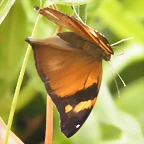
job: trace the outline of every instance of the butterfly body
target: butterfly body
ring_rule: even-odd
[[[57,108],[59,112],[61,121],[61,131],[68,137],[70,137],[76,133],[81,127],[89,115],[96,101],[98,93],[100,88],[102,76],[102,59],[110,60],[111,56],[113,52],[107,40],[104,36],[93,30],[72,16],[71,17],[58,11],[47,8],[37,10],[39,13],[45,16],[52,21],[73,31],[74,32],[66,32],[60,33],[56,36],[49,38],[45,39],[41,39],[27,38],[26,41],[31,45],[33,49],[36,68],[39,75],[44,84],[48,94],[49,94]]]
[[[106,61],[110,60],[111,56],[110,54],[106,54],[104,50],[99,47],[99,45],[97,45],[90,41],[84,39],[76,34],[72,32],[65,32],[61,33],[58,33],[58,36],[64,40],[71,43],[74,43],[77,48],[82,49],[92,56],[94,57],[98,57],[102,59],[105,59]]]

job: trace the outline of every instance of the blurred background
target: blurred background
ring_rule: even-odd
[[[143,0],[132,1],[130,0],[97,0],[89,1],[88,0],[87,9],[87,24],[94,29],[102,33],[108,40],[112,44],[122,39],[134,36],[134,38],[128,41],[126,41],[113,47],[115,54],[111,61],[112,69],[108,62],[103,61],[103,78],[101,87],[97,102],[91,114],[81,129],[72,137],[68,139],[60,132],[59,121],[59,116],[57,111],[54,106],[54,124],[53,143],[58,144],[62,143],[69,144],[144,144],[144,12],[143,8],[144,4]],[[31,36],[32,31],[38,14],[33,9],[34,6],[40,6],[40,1],[28,0],[17,0],[14,4],[6,17],[0,26],[0,117],[7,123],[10,109],[18,77],[27,46],[24,38]],[[26,144],[38,144],[43,142],[45,133],[46,97],[46,93],[43,84],[37,74],[34,63],[33,54],[31,52],[21,89],[15,114],[12,127],[12,131]],[[57,26],[45,18],[41,17],[34,37],[37,38],[44,38],[51,37],[54,33]],[[57,5],[60,11],[71,15],[74,14],[73,10],[70,5],[65,5],[65,0],[64,0],[62,4]],[[125,88],[115,72],[120,74],[127,86]],[[118,92],[113,78],[116,78],[119,87],[120,97],[118,97]],[[42,7],[44,3],[42,0]]]

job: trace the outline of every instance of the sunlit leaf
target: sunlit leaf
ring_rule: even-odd
[[[56,4],[68,5],[72,6],[70,5],[80,5],[89,3],[94,0],[60,0],[62,1],[58,0],[47,0],[47,5]]]
[[[6,129],[7,128],[5,124],[1,118],[0,116],[0,143],[3,144],[4,142],[5,137]],[[24,144],[11,130],[10,135],[8,141],[9,144]]]
[[[7,15],[15,1],[16,0],[2,0],[0,4],[0,24],[1,24]]]

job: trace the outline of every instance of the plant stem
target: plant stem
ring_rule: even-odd
[[[78,13],[83,22],[86,23],[87,17],[87,4],[83,4],[85,5],[80,5],[78,8]]]
[[[46,118],[46,124],[45,139],[45,144],[52,144],[53,130],[53,103],[49,95],[47,95],[47,103]]]
[[[31,50],[31,46],[29,44],[27,48],[27,49],[23,62],[20,72],[17,83],[13,99],[10,112],[7,126],[6,134],[4,144],[7,144],[8,143],[8,139],[10,132],[11,127],[14,115],[15,110],[16,108],[18,97],[22,82],[26,68],[28,60]],[[35,23],[32,33],[31,37],[33,37],[35,34],[35,32],[39,22],[40,15],[38,15],[38,16]]]

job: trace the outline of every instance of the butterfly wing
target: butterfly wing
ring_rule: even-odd
[[[69,29],[76,33],[78,35],[85,39],[95,43],[97,45],[102,49],[103,49],[105,53],[109,55],[113,54],[113,51],[109,43],[105,37],[100,33],[96,31],[95,31],[85,24],[73,16],[70,16],[63,13],[59,11],[52,9],[48,8],[48,7],[40,9],[37,7],[38,12],[50,20],[59,25]]]
[[[97,58],[97,59],[89,55],[85,52],[76,48],[75,46],[67,42],[57,36],[50,38],[41,40],[37,40],[32,38],[27,38],[26,41],[31,44],[33,49],[36,67],[39,75],[43,82],[49,95],[50,95],[58,110],[60,115],[61,123],[61,131],[68,137],[70,137],[76,133],[83,124],[89,115],[95,103],[99,90],[101,81],[102,73],[102,60]]]

